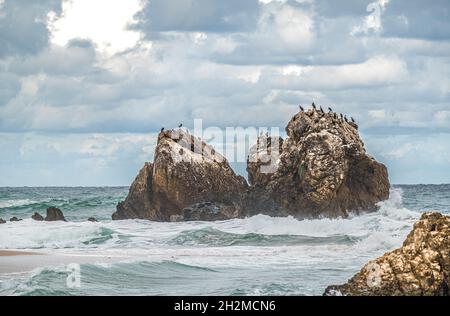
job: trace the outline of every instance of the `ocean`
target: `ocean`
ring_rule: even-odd
[[[80,283],[77,287],[68,286],[67,279],[70,273],[65,264],[39,268],[29,272],[0,274],[0,295],[321,295],[328,285],[344,283],[368,261],[400,246],[422,212],[433,210],[448,214],[450,210],[450,185],[393,185],[390,200],[381,203],[379,212],[342,219],[297,220],[293,218],[276,218],[260,215],[249,218],[214,222],[161,223],[139,220],[112,221],[111,216],[117,203],[127,195],[128,187],[25,188],[0,188],[0,217],[6,220],[14,216],[25,219],[19,222],[0,225],[0,249],[29,250],[69,257],[73,255],[91,257],[95,259],[79,265]],[[35,222],[29,218],[36,211],[45,216],[46,207],[58,206],[64,213],[68,222]],[[86,220],[92,216],[98,219],[98,224]]]

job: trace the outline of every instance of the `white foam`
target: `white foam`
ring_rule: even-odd
[[[8,200],[0,200],[0,208],[2,208],[15,207],[28,205],[38,203],[38,201],[36,201],[28,199],[20,199],[12,200],[14,199],[10,199]]]

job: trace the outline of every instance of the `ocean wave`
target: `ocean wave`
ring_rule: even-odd
[[[96,247],[109,241],[118,239],[122,236],[115,231],[108,228],[93,224],[89,225],[78,223],[66,223],[62,222],[54,223],[37,223],[30,220],[25,220],[22,222],[4,224],[5,228],[0,230],[0,249],[41,249],[43,248],[54,249],[84,247]]]
[[[8,200],[0,200],[0,209],[5,208],[11,208],[24,206],[38,204],[36,203],[41,203],[38,201],[27,199],[10,199]]]
[[[200,279],[212,277],[220,272],[209,268],[184,264],[173,261],[163,261],[154,262],[144,261],[112,264],[108,265],[94,264],[80,264],[80,287],[68,288],[67,283],[70,271],[65,264],[56,267],[36,269],[27,276],[10,280],[0,280],[0,295],[35,296],[87,295],[103,295],[107,293],[113,295],[143,295],[147,294],[160,295],[167,295],[167,288],[179,288],[185,291]]]
[[[323,237],[319,237],[299,235],[266,235],[254,233],[240,234],[229,233],[218,230],[211,227],[207,227],[201,229],[184,231],[168,241],[168,243],[173,245],[188,246],[219,246],[223,247],[230,246],[277,246],[300,245],[343,244],[352,244],[360,240],[360,238],[346,235],[338,235]]]

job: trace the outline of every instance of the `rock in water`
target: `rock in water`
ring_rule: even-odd
[[[112,215],[113,220],[138,218],[159,221],[173,221],[184,220],[184,212],[190,217],[205,220],[223,219],[224,214],[237,214],[230,210],[238,207],[241,195],[247,188],[247,184],[244,178],[235,174],[224,157],[216,152],[214,148],[183,130],[182,129],[164,131],[159,134],[154,163],[146,163],[141,170],[130,188],[127,198],[117,206],[117,211]],[[199,203],[211,203],[223,211],[213,212],[214,207],[209,207],[211,212],[207,212],[208,208],[195,206]]]
[[[381,257],[370,262],[358,273],[345,284],[337,286],[329,286],[325,291],[324,295],[343,295],[368,296],[372,295],[379,296],[383,295],[390,296],[394,295],[411,296],[425,295],[430,296],[450,296],[450,217],[437,213],[424,213],[408,235],[401,248],[385,254]]]
[[[285,141],[279,137],[262,136],[258,138],[257,144],[251,148],[247,164],[250,188],[244,178],[235,174],[224,157],[215,152],[214,148],[180,129],[163,131],[159,134],[154,163],[146,163],[137,176],[130,189],[127,198],[117,206],[117,211],[112,215],[112,219],[147,219],[156,221],[217,220],[255,215],[260,213],[275,216],[286,216],[291,215],[297,218],[332,217],[345,217],[351,212],[377,210],[377,202],[388,199],[390,186],[386,167],[366,154],[363,143],[355,126],[337,118],[331,113],[321,113],[311,110],[304,112],[300,112],[293,117],[286,128],[288,137]]]
[[[346,217],[350,211],[371,210],[377,210],[377,202],[388,199],[390,186],[387,169],[384,165],[376,161],[366,153],[363,143],[356,128],[350,124],[335,118],[332,113],[320,114],[315,111],[310,110],[306,112],[299,112],[293,117],[286,128],[288,137],[284,140],[261,136],[255,146],[251,148],[247,167],[250,184],[258,189],[265,199],[272,199],[272,210],[265,210],[269,213],[279,212],[299,218],[320,217]],[[270,145],[275,142],[275,146]]]
[[[49,207],[51,208],[47,208],[47,214],[45,220],[46,221],[66,221],[66,220],[62,212],[59,208],[53,207]]]
[[[32,214],[32,219],[36,221],[42,221],[44,220],[43,216],[36,212],[35,212],[33,216]]]
[[[4,224],[7,222],[1,218],[0,219],[0,224]]]
[[[23,220],[21,219],[16,217],[12,217],[11,219],[10,217],[10,222],[18,222]]]
[[[96,218],[92,217],[88,218],[88,221],[91,222],[98,222],[98,220]]]

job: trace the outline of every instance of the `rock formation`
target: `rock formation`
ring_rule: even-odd
[[[33,214],[31,218],[36,221],[43,221],[44,219],[44,217],[38,213],[36,212],[35,211],[34,216]]]
[[[45,221],[66,221],[66,220],[62,212],[59,208],[53,207],[49,207],[51,208],[47,208],[47,212],[46,216]]]
[[[330,286],[326,289],[324,295],[387,296],[423,296],[450,296],[450,217],[437,213],[424,213],[415,225],[400,248],[386,254],[370,262],[344,285]]]
[[[146,163],[141,170],[130,188],[127,198],[117,206],[117,211],[112,215],[113,220],[134,218],[158,221],[175,221],[184,220],[184,213],[191,218],[198,218],[202,214],[206,214],[205,210],[206,204],[203,207],[195,204],[201,203],[209,203],[210,210],[215,210],[207,215],[210,219],[222,219],[225,214],[231,214],[230,209],[234,209],[240,198],[241,193],[245,191],[247,187],[245,179],[235,174],[224,157],[218,153],[210,146],[181,129],[164,131],[159,134],[154,163]]]
[[[4,224],[7,222],[1,218],[0,219],[0,224]]]
[[[297,218],[326,217],[345,217],[350,212],[369,211],[376,210],[378,201],[388,199],[390,186],[386,167],[376,161],[366,153],[355,124],[341,120],[332,113],[323,113],[313,110],[298,112],[291,120],[286,128],[288,137],[284,140],[279,137],[260,136],[256,145],[251,148],[248,159],[247,168],[250,185],[242,177],[235,174],[224,157],[216,152],[214,148],[181,129],[163,131],[159,134],[154,163],[146,163],[134,181],[125,200],[117,205],[117,210],[112,216],[113,220],[124,219],[147,219],[156,221],[217,220],[255,215],[260,213],[275,216],[284,216],[291,215]]]
[[[336,118],[333,113],[322,113],[318,111],[310,110],[306,112],[301,111],[293,117],[286,128],[288,137],[284,141],[266,136],[259,137],[257,144],[251,149],[247,168],[251,185],[261,188],[273,201],[276,207],[286,213],[298,218],[315,217],[346,217],[351,212],[376,210],[379,201],[388,199],[390,186],[387,169],[384,165],[376,161],[366,153],[363,142],[360,138],[355,124],[346,122]]]
[[[15,217],[10,218],[10,222],[18,222],[23,220],[19,218],[18,218],[14,216]]]
[[[96,218],[92,217],[88,218],[88,221],[91,222],[98,222],[98,220]]]

